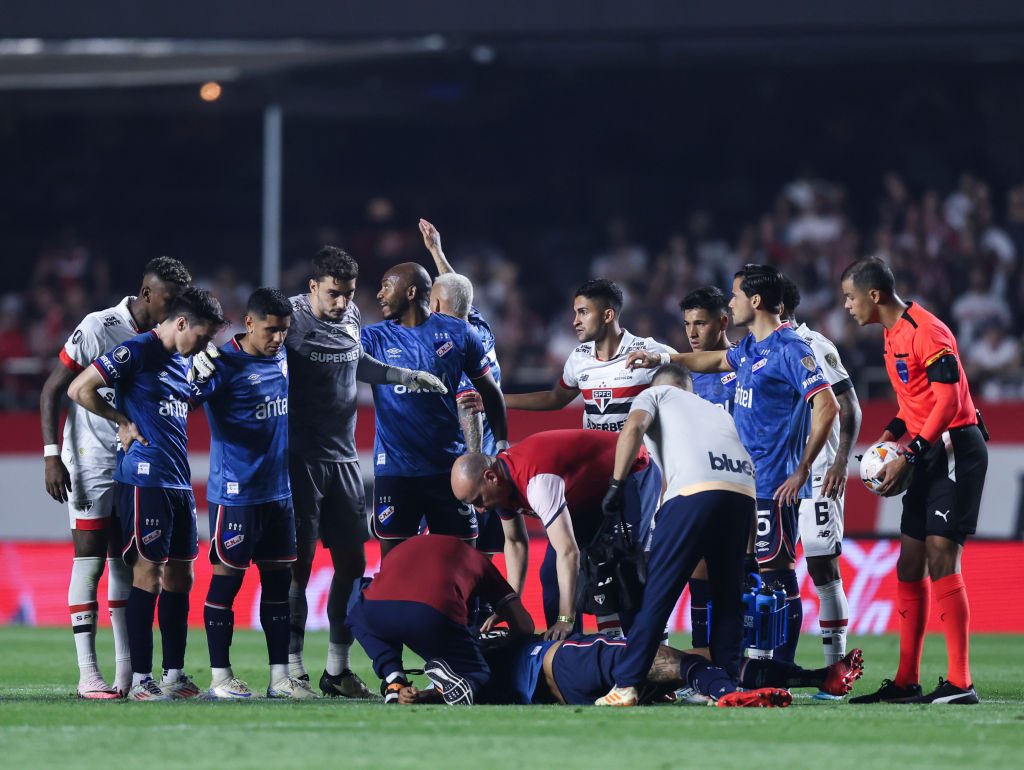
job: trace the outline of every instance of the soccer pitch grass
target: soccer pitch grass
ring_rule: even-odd
[[[1013,766],[1019,762],[1024,743],[1024,637],[980,634],[972,639],[972,667],[981,706],[852,706],[797,697],[791,709],[725,709],[670,705],[632,709],[545,706],[455,708],[440,706],[395,707],[324,699],[310,702],[153,703],[83,702],[72,697],[77,674],[69,629],[0,628],[0,748],[4,767],[98,767],[151,765],[161,767],[445,768],[666,768],[820,767],[870,769],[890,767],[956,768]],[[257,691],[266,687],[265,647],[261,632],[237,631],[232,651],[235,671]],[[894,672],[897,655],[896,637],[853,639],[865,651],[866,673],[857,690],[867,693]],[[187,669],[204,688],[209,680],[203,631],[191,629]],[[927,690],[945,670],[942,637],[927,638],[923,674]],[[306,647],[315,683],[326,648],[326,634],[309,634]],[[808,634],[801,643],[801,664],[821,666],[818,639]],[[373,690],[378,685],[361,650],[352,662]],[[100,661],[113,668],[109,629],[100,633]]]

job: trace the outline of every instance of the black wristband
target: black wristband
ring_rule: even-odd
[[[919,435],[910,442],[904,452],[904,456],[908,464],[914,464],[931,448],[931,444]]]
[[[906,423],[901,419],[895,416],[888,424],[885,430],[889,432],[897,440],[905,434],[907,430]]]

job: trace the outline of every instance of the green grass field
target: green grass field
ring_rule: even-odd
[[[4,767],[104,767],[149,764],[159,767],[199,767],[484,768],[682,768],[816,767],[869,769],[888,767],[1003,767],[1019,763],[1024,744],[1024,641],[1020,636],[975,636],[972,642],[973,673],[983,704],[976,707],[877,706],[856,707],[843,703],[822,703],[799,696],[787,710],[733,710],[671,705],[614,711],[579,707],[393,707],[337,701],[145,704],[77,701],[72,695],[78,676],[68,629],[0,628],[0,747]],[[267,686],[263,634],[237,631],[232,655],[235,671],[256,689]],[[898,640],[885,637],[854,640],[865,650],[866,673],[859,690],[868,691],[894,672]],[[201,686],[209,684],[203,631],[191,631],[187,668]],[[929,685],[944,673],[944,649],[941,637],[928,638],[923,676]],[[311,634],[307,641],[307,660],[320,664],[326,647],[325,634]],[[800,657],[805,666],[821,665],[815,637],[805,636]],[[371,687],[377,686],[364,655],[354,665]],[[112,660],[109,630],[101,633],[101,661]]]

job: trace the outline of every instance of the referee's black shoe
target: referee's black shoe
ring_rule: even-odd
[[[876,692],[852,698],[848,702],[852,704],[893,703],[907,703],[916,702],[922,695],[922,690],[919,684],[910,685],[906,687],[899,687],[892,680],[886,679]]]
[[[933,691],[914,699],[909,703],[932,704],[975,705],[979,703],[979,698],[974,687],[970,685],[966,688],[961,688],[940,677],[938,687]]]

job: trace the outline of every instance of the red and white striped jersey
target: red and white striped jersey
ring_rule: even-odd
[[[633,399],[649,386],[656,369],[627,369],[626,364],[629,353],[638,349],[656,354],[677,352],[672,348],[649,338],[639,338],[623,329],[623,337],[614,357],[606,361],[600,360],[595,353],[595,342],[587,342],[575,348],[566,362],[560,384],[566,388],[578,388],[582,393],[585,405],[583,428],[616,432],[621,430],[627,418]]]

